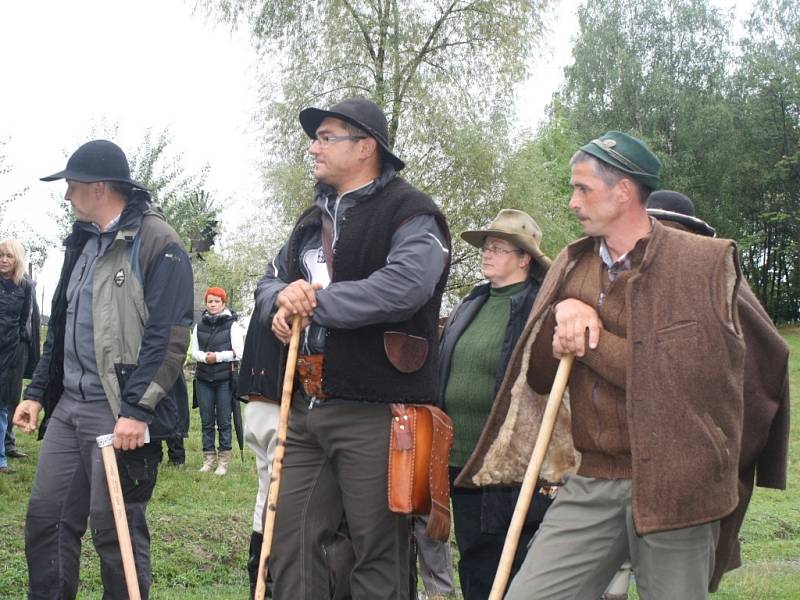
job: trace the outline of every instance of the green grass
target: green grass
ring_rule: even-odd
[[[244,599],[248,596],[249,586],[245,567],[252,523],[253,504],[258,485],[253,454],[246,450],[243,463],[239,457],[238,448],[234,449],[228,476],[221,477],[197,472],[202,462],[198,410],[193,410],[190,437],[186,440],[187,466],[183,469],[162,466],[159,470],[157,487],[148,508],[148,519],[152,540],[153,585],[151,595],[152,600],[225,599]],[[33,437],[17,433],[18,446],[29,454],[27,458],[9,461],[17,473],[0,477],[0,597],[4,600],[21,600],[25,598],[28,577],[24,554],[23,526],[26,507],[35,469],[38,444]],[[102,594],[98,560],[89,535],[85,535],[81,556],[81,579],[80,598],[100,598]]]
[[[253,455],[246,450],[244,464],[240,461],[237,449],[228,475],[221,478],[196,472],[201,463],[199,415],[193,410],[191,435],[186,441],[188,467],[183,470],[163,467],[148,512],[151,531],[154,582],[151,592],[152,600],[244,600],[249,590],[245,567],[257,481]],[[741,533],[744,566],[725,577],[715,600],[761,599],[778,600],[795,600],[800,597],[800,428],[796,417],[792,425],[788,490],[784,492],[757,488]],[[21,600],[26,597],[27,575],[24,553],[23,528],[25,511],[34,473],[38,443],[32,437],[19,434],[19,446],[30,455],[25,459],[10,461],[17,473],[0,477],[0,599]],[[80,598],[99,598],[102,594],[97,556],[87,535],[82,549]],[[800,329],[794,328],[782,331],[792,348],[791,383],[794,390],[800,389]],[[800,404],[795,396],[792,412],[797,416]]]

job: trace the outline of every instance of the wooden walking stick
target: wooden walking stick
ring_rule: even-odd
[[[549,445],[574,358],[574,354],[566,354],[561,357],[552,388],[545,409],[537,439],[524,477],[519,495],[505,541],[498,568],[488,600],[501,600],[506,590],[519,540],[534,493],[536,489],[540,471]]]
[[[255,600],[264,600],[266,591],[266,564],[270,554],[277,507],[279,488],[286,441],[295,370],[297,359],[302,319],[299,315],[295,315],[292,322],[292,331],[285,370],[280,409],[279,424],[267,503],[267,511],[264,528],[255,593]]]
[[[129,600],[137,600],[141,599],[129,530],[115,452],[113,447],[114,433],[96,437],[97,444],[100,449],[112,506],[113,513],[121,554],[125,579],[128,592]]]

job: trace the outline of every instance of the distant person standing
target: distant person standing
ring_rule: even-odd
[[[20,350],[18,367],[22,373],[18,389],[11,399],[12,401],[8,406],[9,422],[7,427],[4,442],[6,458],[24,458],[28,455],[16,446],[16,437],[13,430],[12,418],[20,399],[23,379],[31,379],[41,354],[41,341],[40,336],[41,318],[40,311],[36,297],[36,283],[26,272],[23,276],[30,291],[31,304],[25,327],[25,333],[23,337],[25,341]]]
[[[32,286],[25,276],[25,249],[19,241],[12,239],[0,241],[0,439],[4,439],[9,422],[9,407],[15,407],[19,401],[24,365],[27,355],[27,347],[28,335],[26,331],[26,325],[32,302]],[[5,444],[0,444],[0,473],[14,473],[7,465]]]
[[[162,450],[159,441],[176,435],[187,410],[186,391],[182,370],[192,321],[193,276],[189,260],[176,232],[166,223],[163,214],[151,206],[148,192],[131,178],[126,155],[117,145],[105,140],[94,140],[83,145],[70,156],[66,169],[42,179],[48,181],[67,179],[66,199],[71,205],[76,221],[65,243],[64,263],[52,303],[47,339],[41,360],[15,414],[14,423],[25,432],[32,432],[37,426],[41,409],[46,413],[40,429],[43,439],[26,518],[25,533],[30,598],[75,599],[78,592],[81,539],[90,519],[93,543],[99,556],[105,600],[128,599],[119,544],[106,479],[96,438],[112,432],[141,595],[146,600],[151,583],[150,540],[145,511],[154,489]],[[147,431],[154,443],[145,443]]]
[[[205,309],[192,334],[191,345],[192,357],[197,363],[194,385],[201,416],[202,430],[202,443],[204,459],[200,472],[212,472],[221,476],[227,474],[232,444],[231,422],[234,381],[237,376],[235,362],[241,358],[244,346],[243,334],[234,314],[226,307],[227,292],[221,287],[209,287],[205,294]],[[218,430],[218,452],[215,446],[215,430]]]

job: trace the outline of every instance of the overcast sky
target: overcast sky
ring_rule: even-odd
[[[0,201],[27,187],[22,199],[14,203],[4,218],[28,220],[53,235],[56,228],[46,213],[54,207],[54,197],[63,194],[64,183],[39,183],[38,178],[63,168],[70,153],[103,123],[120,125],[116,142],[130,152],[139,144],[147,127],[157,132],[167,127],[171,130],[174,151],[183,152],[183,164],[190,173],[209,163],[211,169],[207,187],[215,197],[227,200],[223,219],[231,222],[262,193],[258,167],[257,133],[250,120],[256,109],[255,55],[246,33],[235,33],[192,12],[192,3],[179,0],[0,0],[0,140],[8,141],[2,151],[12,172],[0,178]],[[561,80],[561,74],[570,57],[570,40],[577,34],[576,0],[561,0],[540,54],[532,59],[530,79],[522,85],[517,109],[520,129],[535,127],[542,117],[544,107]],[[60,258],[55,256],[37,278],[55,279]]]

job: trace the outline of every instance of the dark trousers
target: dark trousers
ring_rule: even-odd
[[[194,384],[201,417],[202,433],[202,446],[204,452],[215,452],[214,436],[215,428],[219,431],[219,443],[218,450],[223,451],[230,451],[232,446],[231,422],[232,410],[231,404],[232,396],[229,381],[215,382],[208,382],[196,379]]]
[[[509,525],[518,493],[516,489],[506,488],[483,489],[454,487],[452,483],[461,469],[450,467],[451,493],[455,535],[460,555],[458,567],[461,588],[464,600],[484,600],[488,598],[498,567]],[[527,548],[535,533],[551,500],[536,492],[526,524],[522,531],[512,567],[510,581],[519,569],[527,552]]]
[[[16,450],[16,437],[12,429],[13,426],[12,419],[18,403],[15,403],[7,406],[8,412],[8,421],[3,440],[4,450],[6,455],[11,451]]]
[[[3,441],[5,453],[16,450],[16,438],[13,429],[12,419],[15,411],[20,399],[23,385],[23,374],[28,355],[28,349],[27,344],[22,343],[18,350],[18,358],[16,368],[16,372],[9,384],[8,400],[7,404],[8,414],[8,420]]]
[[[184,441],[182,437],[172,437],[164,440],[166,445],[169,462],[174,465],[181,465],[185,464],[185,452]],[[162,460],[163,458],[163,446],[162,448]]]
[[[114,431],[115,420],[108,402],[81,402],[61,397],[49,423],[42,445],[25,523],[25,548],[29,574],[29,600],[71,600],[77,597],[81,538],[90,522],[93,542],[101,562],[101,573],[104,589],[103,600],[123,600],[128,598],[118,541],[102,459],[95,437]],[[145,513],[155,485],[160,454],[160,443],[154,442],[134,451],[116,453],[142,599],[147,599],[151,582],[150,539]]]
[[[349,581],[352,600],[409,600],[410,525],[409,518],[389,512],[387,497],[388,442],[391,415],[388,404],[361,402],[344,402],[322,403],[309,410],[307,401],[297,394],[293,400],[281,479],[273,549],[269,565],[274,581],[274,597],[278,600],[315,600],[337,596],[336,575],[341,569],[336,566],[348,544],[339,544],[342,516],[346,516],[354,559]]]

